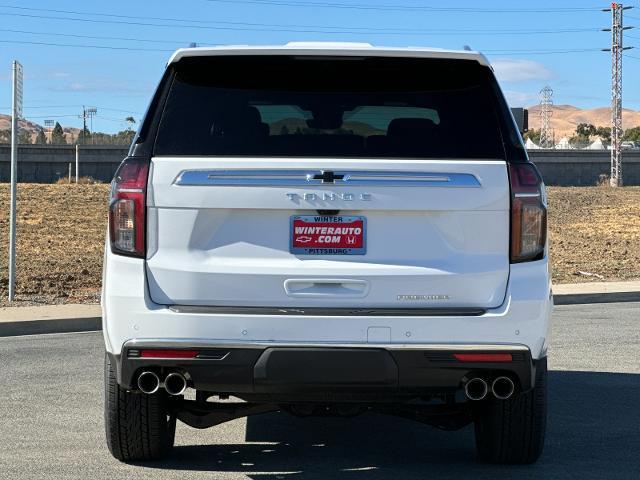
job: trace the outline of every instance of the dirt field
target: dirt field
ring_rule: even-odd
[[[100,291],[102,256],[105,234],[108,185],[49,185],[21,184],[19,188],[18,204],[17,293],[18,303],[65,303],[98,302]],[[583,276],[580,271],[602,276],[604,280],[640,279],[640,186],[611,189],[606,187],[562,188],[549,188],[550,217],[549,221],[554,283],[569,283],[601,280],[598,276]],[[8,238],[8,185],[2,184],[0,190],[0,305],[6,305],[8,279],[7,266]]]

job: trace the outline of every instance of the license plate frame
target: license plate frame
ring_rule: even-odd
[[[301,255],[323,256],[350,255],[366,255],[367,226],[366,217],[358,215],[292,215],[290,219],[289,241],[290,253]],[[321,245],[318,237],[336,237],[335,228],[362,229],[359,233],[354,232],[343,234],[341,230],[339,234],[341,238],[338,242],[333,238],[322,238],[330,241]],[[296,227],[312,227],[326,228],[325,233],[296,233]],[[300,242],[301,237],[310,237],[309,242]],[[330,227],[335,230],[331,233],[326,233]]]

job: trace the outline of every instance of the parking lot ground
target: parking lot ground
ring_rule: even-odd
[[[355,478],[404,480],[409,479],[634,479],[640,477],[640,314],[640,303],[558,306],[554,312],[550,352],[549,424],[545,453],[536,465],[515,467],[485,465],[474,462],[473,435],[470,426],[458,432],[444,432],[410,421],[370,414],[350,419],[300,419],[277,413],[241,419],[202,432],[178,424],[177,445],[171,460],[143,465],[126,465],[113,460],[105,447],[102,414],[102,372],[103,346],[100,332],[0,338],[0,479],[137,479],[190,478],[311,479]]]

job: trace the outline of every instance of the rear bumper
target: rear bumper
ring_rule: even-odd
[[[535,364],[527,347],[516,345],[320,345],[264,344],[240,345],[193,340],[173,341],[133,339],[125,344],[120,355],[112,355],[112,364],[117,365],[118,382],[125,388],[134,389],[139,372],[153,369],[161,378],[170,371],[179,371],[186,376],[190,387],[203,391],[235,395],[246,399],[285,403],[311,401],[339,402],[352,400],[385,401],[435,394],[455,393],[462,385],[465,379],[478,374],[488,379],[501,375],[509,375],[521,391],[529,390],[535,377]],[[149,349],[187,349],[199,351],[198,357],[186,359],[152,358],[142,357],[141,352]],[[512,359],[508,362],[463,362],[454,357],[454,353],[507,353]]]
[[[436,312],[423,316],[391,311],[378,315],[367,312],[289,312],[211,311],[199,308],[181,309],[155,303],[150,299],[146,285],[144,260],[113,255],[106,251],[102,301],[104,334],[106,349],[117,369],[119,383],[126,388],[132,388],[137,374],[142,368],[155,368],[162,374],[171,369],[183,370],[189,377],[190,386],[202,390],[239,395],[246,399],[264,397],[266,401],[289,400],[308,401],[354,399],[361,395],[372,399],[425,394],[459,389],[463,376],[480,371],[509,373],[524,390],[530,388],[537,360],[545,356],[549,319],[553,304],[546,260],[513,265],[504,302],[500,307],[476,313],[463,312],[451,313]],[[140,358],[129,353],[142,348],[197,348],[225,351],[223,359],[203,358],[173,360]],[[496,364],[457,363],[451,360],[451,353],[468,350],[522,353],[515,362]]]
[[[512,265],[509,282],[504,302],[500,307],[477,314],[462,312],[453,315],[434,312],[429,316],[411,315],[400,312],[387,312],[383,315],[347,312],[285,312],[211,311],[194,308],[184,310],[151,302],[146,286],[144,260],[113,255],[107,250],[105,261],[105,273],[102,299],[103,331],[107,352],[119,356],[124,345],[131,340],[143,341],[157,339],[180,342],[194,340],[235,345],[273,344],[280,345],[380,345],[391,350],[400,345],[521,345],[527,347],[534,360],[546,355],[546,345],[550,315],[553,304],[546,260]]]

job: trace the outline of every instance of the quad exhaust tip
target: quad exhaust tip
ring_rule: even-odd
[[[481,378],[476,377],[467,381],[464,386],[465,394],[469,400],[478,401],[483,399],[487,396],[489,388],[487,382]]]
[[[160,387],[160,380],[157,374],[151,371],[143,371],[139,376],[137,381],[138,387],[140,391],[146,394],[152,394],[157,392]]]
[[[495,379],[492,384],[491,389],[493,394],[497,399],[501,400],[505,400],[511,397],[515,390],[515,386],[513,381],[508,377],[504,376],[500,376]]]
[[[164,381],[164,387],[167,393],[174,396],[183,394],[187,387],[187,382],[184,376],[180,373],[173,372],[168,374]]]

